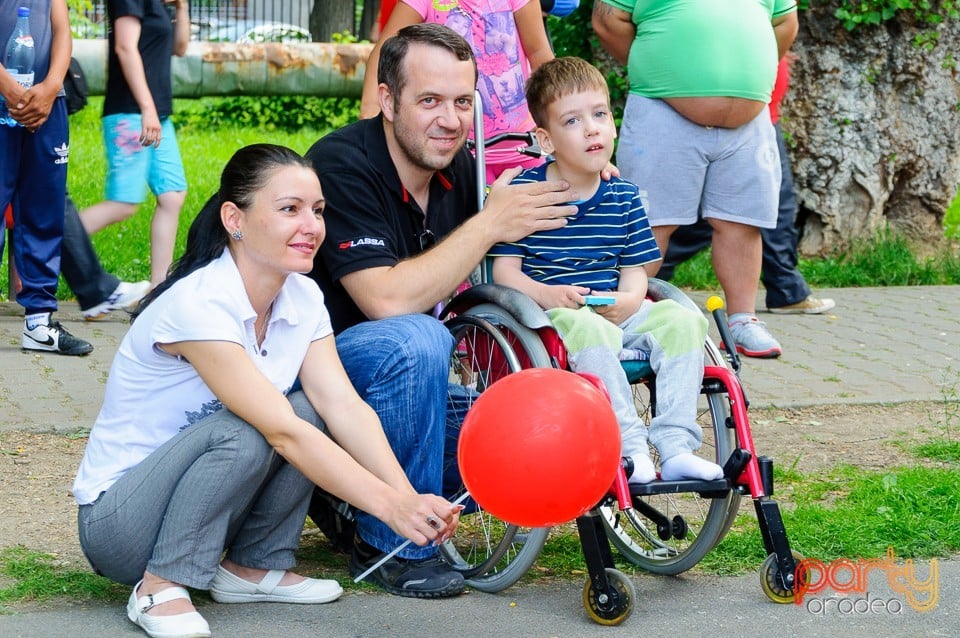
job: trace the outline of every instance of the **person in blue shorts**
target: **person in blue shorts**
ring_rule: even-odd
[[[564,341],[572,370],[597,374],[609,392],[621,431],[623,456],[632,458],[635,467],[629,481],[646,484],[657,477],[647,443],[657,448],[661,462],[660,475],[665,480],[723,478],[721,467],[694,454],[703,440],[695,417],[703,371],[703,347],[708,323],[702,315],[669,299],[656,302],[646,299],[647,277],[644,265],[660,260],[660,253],[647,219],[637,186],[619,178],[602,181],[601,172],[613,154],[616,129],[611,112],[607,85],[600,71],[582,59],[567,57],[545,63],[532,74],[525,89],[541,147],[555,158],[544,166],[527,170],[514,179],[514,184],[562,179],[585,198],[576,202],[578,211],[563,228],[536,232],[516,242],[498,244],[490,250],[494,281],[525,293],[543,307]],[[632,393],[619,361],[626,358],[647,357],[657,377],[657,410],[648,431],[634,406]],[[592,293],[612,298],[608,305],[586,305]]]
[[[69,156],[69,133],[62,81],[68,68],[72,47],[67,8],[64,0],[41,0],[30,3],[30,30],[35,49],[34,84],[28,88],[21,86],[5,68],[0,67],[0,91],[17,126],[0,125],[0,212],[12,203],[14,224],[13,257],[22,286],[16,296],[17,302],[25,308],[25,322],[21,342],[22,349],[70,355],[85,355],[93,351],[91,344],[72,335],[51,317],[58,308],[56,293],[59,275],[64,222],[67,165]],[[20,3],[14,0],[0,0],[0,42],[6,42],[13,32]]]
[[[81,220],[89,235],[133,215],[145,198],[147,185],[156,196],[157,204],[151,223],[151,283],[154,287],[163,281],[172,262],[179,217],[186,195],[187,184],[172,120],[171,55],[185,55],[190,32],[187,0],[108,0],[109,36],[107,85],[102,122],[107,158],[106,200],[81,211]]]

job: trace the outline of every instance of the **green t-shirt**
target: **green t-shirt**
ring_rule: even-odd
[[[768,103],[775,79],[778,59],[777,44],[771,23],[773,19],[796,11],[796,0],[601,0],[609,5],[630,13],[638,31],[628,57],[628,73],[631,93],[656,98],[718,96],[739,97]]]

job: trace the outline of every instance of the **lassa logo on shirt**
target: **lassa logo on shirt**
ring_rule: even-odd
[[[343,241],[338,244],[338,250],[348,250],[348,249],[360,246],[379,246],[381,247],[386,246],[384,240],[379,238],[364,237]]]

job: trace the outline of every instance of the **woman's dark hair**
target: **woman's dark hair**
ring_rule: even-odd
[[[232,202],[242,210],[246,210],[252,205],[256,193],[264,187],[274,170],[288,166],[303,167],[314,171],[311,162],[289,148],[271,144],[254,144],[242,148],[233,155],[222,171],[218,192],[209,198],[190,226],[187,237],[185,252],[172,266],[166,279],[144,297],[132,315],[132,321],[151,303],[175,283],[219,257],[229,242],[229,235],[221,222],[220,211],[224,202]]]
[[[418,23],[399,30],[397,34],[385,40],[381,48],[378,63],[378,83],[386,84],[396,103],[407,81],[403,64],[410,46],[414,44],[421,44],[441,48],[451,53],[460,61],[470,61],[474,67],[474,84],[477,79],[477,69],[473,50],[465,39],[448,27],[434,23]]]

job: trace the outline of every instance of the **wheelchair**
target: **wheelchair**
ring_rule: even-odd
[[[740,361],[720,309],[712,311],[726,349],[724,354],[708,337],[705,341],[705,363],[698,420],[704,432],[699,454],[723,467],[725,478],[713,481],[657,481],[642,485],[627,484],[632,468],[626,458],[607,494],[576,523],[589,575],[581,597],[589,618],[602,625],[619,625],[631,615],[636,594],[632,581],[615,567],[611,545],[630,563],[655,574],[677,575],[695,566],[726,534],[738,514],[741,496],[750,495],[754,504],[767,557],[760,570],[762,591],[775,603],[793,602],[796,565],[801,557],[791,550],[778,505],[773,499],[773,461],[756,455],[747,414],[748,403],[738,377]],[[482,264],[471,285],[436,312],[454,338],[448,382],[448,430],[457,428],[476,399],[497,380],[529,367],[568,368],[564,346],[544,311],[535,302],[516,290],[491,283]],[[473,589],[492,593],[504,590],[522,578],[534,564],[549,535],[549,529],[520,527],[495,518],[468,498],[457,535],[440,546],[442,555]],[[351,507],[317,490],[308,513],[337,549],[348,552],[354,530]],[[542,154],[531,133],[506,133],[488,139],[482,137],[482,117],[477,107],[474,127],[483,143],[474,145],[480,207],[485,197],[485,148],[507,140],[523,143],[514,150],[537,158]],[[647,423],[656,410],[656,379],[646,361],[623,361],[623,367],[634,390],[634,401]],[[453,501],[465,492],[455,465],[456,437],[447,439],[444,496]],[[647,295],[653,300],[670,299],[699,311],[687,296],[667,282],[650,278]]]
[[[619,625],[631,614],[636,594],[631,580],[615,568],[611,545],[629,562],[648,572],[673,576],[692,568],[724,537],[738,513],[741,496],[748,494],[752,497],[768,557],[761,568],[761,588],[772,601],[785,603],[793,601],[794,575],[799,555],[791,551],[777,503],[773,499],[773,463],[769,458],[756,456],[747,415],[747,401],[738,378],[739,360],[721,313],[713,312],[725,342],[726,355],[708,338],[705,342],[705,366],[698,420],[703,428],[703,445],[697,453],[725,468],[723,480],[656,481],[641,485],[626,483],[631,469],[626,459],[607,495],[576,522],[589,574],[583,590],[583,603],[590,618],[602,625]],[[513,289],[484,282],[462,292],[445,307],[442,317],[456,342],[451,358],[448,400],[465,413],[484,390],[504,376],[529,367],[567,368],[565,349],[545,313],[535,302]],[[464,519],[457,536],[441,548],[450,563],[462,570],[470,585],[483,591],[498,592],[515,583],[534,565],[550,530],[520,528],[498,521],[481,510]],[[647,361],[626,361],[622,364],[634,391],[635,403],[647,422],[656,409],[656,380]],[[695,303],[669,283],[650,278],[648,295],[652,300],[671,299],[696,310]]]

